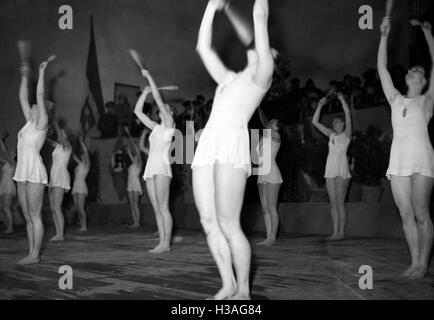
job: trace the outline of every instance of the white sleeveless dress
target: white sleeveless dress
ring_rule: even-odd
[[[143,192],[142,191],[142,187],[141,185],[139,176],[142,169],[138,164],[133,163],[129,166],[128,171],[128,176],[127,191],[130,192],[136,192],[140,193],[140,196]]]
[[[88,193],[88,188],[86,182],[86,178],[89,172],[89,168],[86,167],[83,163],[79,163],[75,169],[74,181],[72,190],[72,194],[82,194],[87,195]]]
[[[173,135],[174,137],[175,129],[173,128],[167,128],[162,124],[157,124],[153,129],[149,137],[150,146],[148,159],[146,165],[144,175],[144,180],[150,179],[156,175],[163,175],[168,177],[172,177],[172,171],[170,163],[169,154]]]
[[[39,153],[46,139],[47,130],[38,130],[35,123],[28,121],[18,134],[17,155],[17,164],[14,177],[13,179],[17,182],[27,183],[25,182],[44,184],[46,185],[48,181],[47,173],[41,157]]]
[[[216,89],[214,101],[210,117],[200,137],[192,164],[192,169],[199,166],[214,166],[216,162],[224,164],[229,164],[236,168],[244,169],[249,177],[251,174],[251,163],[249,139],[248,122],[262,100],[269,88],[262,88],[255,84],[252,77],[252,68],[246,68],[244,71],[237,73],[229,71],[224,79]]]
[[[324,178],[335,178],[340,177],[344,179],[348,179],[352,177],[351,176],[348,163],[347,152],[351,140],[347,137],[345,133],[337,135],[333,132],[330,136],[329,145],[329,149]]]
[[[283,181],[280,170],[276,162],[276,157],[281,145],[282,144],[271,139],[271,155],[268,157],[264,157],[263,152],[263,137],[260,143],[257,148],[258,155],[259,153],[265,161],[270,161],[270,171],[267,173],[262,175],[258,175],[257,184],[281,184]]]
[[[53,161],[51,170],[50,175],[50,180],[49,187],[52,188],[56,187],[68,190],[70,189],[70,176],[68,170],[68,165],[72,150],[68,150],[63,148],[61,144],[57,144],[52,154]]]
[[[7,194],[16,195],[16,188],[15,184],[13,180],[13,176],[15,171],[15,167],[10,165],[9,163],[5,163],[2,168],[2,173],[0,185],[0,195]]]
[[[391,107],[392,114],[393,140],[390,155],[389,166],[386,175],[390,180],[391,175],[400,176],[410,176],[417,173],[429,177],[434,177],[434,152],[429,138],[428,127],[429,122],[432,117],[432,113],[425,107],[426,96],[424,95],[409,99],[399,94],[395,99]]]

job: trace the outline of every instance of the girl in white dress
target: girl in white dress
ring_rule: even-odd
[[[79,214],[79,218],[81,226],[82,227],[78,230],[82,232],[87,232],[87,214],[85,206],[86,206],[86,198],[88,194],[88,189],[86,181],[87,176],[90,170],[91,163],[87,147],[85,143],[81,137],[79,141],[81,148],[81,156],[74,155],[73,158],[77,165],[75,169],[74,180],[72,191],[75,206]]]
[[[351,176],[350,174],[347,153],[349,145],[351,141],[352,133],[351,113],[349,107],[342,94],[338,93],[338,98],[342,105],[345,114],[345,118],[340,117],[336,117],[333,122],[333,129],[329,129],[319,122],[322,107],[327,103],[326,97],[319,101],[318,107],[313,117],[312,123],[318,130],[329,138],[329,152],[326,164],[325,174],[326,186],[330,201],[330,211],[332,220],[333,234],[326,239],[331,240],[341,240],[345,238],[346,217],[345,200]]]
[[[164,103],[157,87],[150,73],[146,70],[142,70],[142,74],[148,81],[150,87],[146,87],[137,102],[135,109],[135,113],[145,126],[152,130],[149,140],[150,142],[149,155],[145,169],[144,177],[146,184],[148,195],[153,207],[156,219],[159,235],[159,244],[148,252],[155,253],[159,253],[170,252],[171,248],[173,220],[169,208],[169,201],[170,185],[172,177],[172,172],[169,157],[170,147],[175,131],[175,125],[173,117],[173,112],[170,106]],[[143,106],[149,93],[152,93],[159,110],[160,124],[152,120],[143,112]]]
[[[433,239],[433,229],[429,208],[434,179],[434,152],[430,140],[427,127],[433,114],[434,96],[434,69],[431,69],[429,89],[423,94],[427,82],[424,69],[419,66],[411,68],[406,75],[407,92],[404,96],[395,88],[390,74],[387,69],[387,43],[391,26],[389,17],[384,17],[381,27],[381,40],[378,55],[378,70],[385,95],[391,107],[392,117],[392,124],[394,133],[387,176],[390,180],[393,196],[401,216],[405,235],[411,256],[411,265],[402,275],[414,279],[422,278],[427,274],[428,266]],[[413,25],[420,26],[428,44],[431,59],[434,63],[434,39],[431,26],[428,22],[422,23],[413,21]]]
[[[28,86],[30,71],[29,64],[23,64],[21,68],[21,82],[19,95],[21,107],[27,123],[21,130],[18,135],[17,156],[17,164],[14,179],[17,183],[18,198],[25,218],[29,247],[29,255],[17,263],[22,264],[34,264],[40,262],[40,250],[44,233],[44,229],[41,217],[41,211],[43,203],[44,191],[48,182],[47,173],[39,153],[45,141],[47,132],[48,123],[47,108],[51,108],[54,104],[44,100],[45,92],[44,76],[48,62],[43,62],[39,68],[39,77],[37,87],[37,104],[32,106],[30,105],[28,97]]]
[[[275,244],[277,236],[279,224],[279,217],[277,208],[280,188],[283,181],[279,168],[276,162],[276,157],[281,145],[281,140],[279,132],[280,127],[280,123],[276,118],[269,121],[261,108],[258,108],[260,119],[264,127],[271,131],[270,135],[266,134],[262,137],[257,149],[258,153],[264,161],[270,161],[270,170],[267,174],[259,175],[257,180],[259,195],[264,216],[264,221],[266,228],[266,239],[257,245],[271,246]],[[264,139],[268,139],[271,144],[271,153],[269,156],[263,155],[263,145]]]
[[[247,52],[247,67],[242,71],[237,73],[228,69],[220,59],[212,46],[212,26],[216,12],[224,9],[229,10],[228,2],[221,0],[210,0],[205,11],[199,32],[197,50],[206,68],[214,80],[218,84],[210,117],[200,137],[192,165],[193,173],[193,188],[195,200],[210,249],[219,270],[222,281],[222,288],[212,299],[250,299],[250,288],[249,284],[251,248],[241,228],[240,217],[247,177],[251,175],[251,164],[248,128],[247,124],[271,85],[274,62],[269,42],[267,26],[269,10],[268,0],[256,0],[253,9],[254,31],[254,41],[249,44],[245,40],[244,45],[249,45]],[[234,266],[236,279],[233,271]]]
[[[16,188],[15,183],[13,180],[13,176],[16,168],[15,153],[8,150],[3,140],[4,139],[0,139],[0,163],[3,164],[2,168],[2,172],[0,184],[0,200],[3,205],[2,209],[6,215],[7,221],[7,227],[3,234],[9,234],[13,233],[13,220],[12,207],[13,201],[16,195]]]
[[[68,140],[65,132],[59,126],[58,124],[54,119],[53,124],[57,137],[57,141],[52,141],[48,139],[51,145],[55,148],[52,154],[53,161],[50,173],[49,193],[50,205],[52,212],[53,221],[55,225],[56,235],[49,240],[51,241],[64,241],[64,218],[62,210],[62,204],[65,192],[70,191],[70,177],[68,169],[68,166],[72,151],[72,147]]]
[[[128,178],[127,189],[129,202],[132,215],[133,219],[133,223],[130,228],[140,228],[140,213],[139,204],[140,198],[142,194],[142,188],[139,177],[142,170],[142,162],[141,153],[139,148],[136,143],[131,136],[127,127],[125,129],[128,134],[129,138],[129,145],[127,148],[127,153],[131,161],[131,164],[128,169]]]

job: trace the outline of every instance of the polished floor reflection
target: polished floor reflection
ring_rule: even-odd
[[[217,291],[220,284],[218,273],[208,249],[204,235],[200,232],[181,230],[178,234],[183,237],[183,241],[173,245],[171,254],[154,255],[147,252],[157,242],[150,230],[140,229],[132,231],[126,227],[99,227],[86,234],[70,231],[64,243],[45,243],[41,264],[32,266],[17,266],[16,262],[22,258],[26,252],[27,241],[23,229],[11,236],[0,236],[0,299],[205,299]],[[319,237],[297,236],[284,236],[275,247],[258,247],[253,245],[261,240],[261,234],[251,234],[249,238],[253,246],[252,269],[252,299],[291,299],[434,299],[434,275],[421,280],[412,281],[401,278],[400,274],[410,263],[405,241],[392,239],[352,239],[336,242],[327,242]],[[64,264],[73,268],[73,290],[59,290],[59,268]],[[359,269],[363,264],[373,268],[373,290],[363,290],[359,289]],[[47,229],[47,236],[54,232]]]

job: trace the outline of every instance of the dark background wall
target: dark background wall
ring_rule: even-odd
[[[178,84],[181,90],[171,94],[168,99],[190,98],[199,93],[212,96],[214,85],[204,69],[194,50],[200,22],[207,0],[94,0],[90,1],[26,0],[0,0],[0,130],[7,129],[13,136],[24,123],[18,103],[19,74],[18,70],[19,60],[15,42],[20,39],[32,40],[34,57],[37,63],[52,53],[58,54],[58,61],[50,67],[49,78],[64,73],[58,80],[54,92],[54,99],[58,106],[58,113],[67,118],[70,128],[78,128],[79,116],[86,94],[86,83],[85,72],[89,41],[89,17],[93,15],[104,101],[113,100],[115,82],[136,85],[143,83],[138,71],[128,55],[127,48],[135,48],[143,54],[145,62],[160,84]],[[273,46],[291,59],[293,76],[300,77],[302,81],[312,77],[322,87],[326,86],[329,80],[342,77],[345,73],[360,74],[369,67],[375,67],[379,35],[378,26],[384,13],[383,1],[371,0],[270,0],[271,10],[270,30]],[[408,62],[408,47],[412,32],[408,24],[406,1],[396,1],[394,32],[391,41],[391,63],[398,62],[406,66]],[[239,70],[244,64],[244,53],[227,21],[223,16],[219,16],[215,28],[216,46],[229,66]],[[74,10],[74,31],[61,31],[58,27],[58,7],[68,3]],[[358,7],[368,4],[374,8],[374,30],[359,30],[358,25]],[[239,0],[232,3],[250,16],[253,1]]]

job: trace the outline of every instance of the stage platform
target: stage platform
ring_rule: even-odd
[[[157,244],[152,235],[153,229],[144,228],[132,230],[126,226],[94,227],[86,234],[69,229],[64,243],[49,243],[46,239],[54,234],[53,228],[47,228],[41,264],[32,266],[19,266],[15,264],[27,253],[27,242],[24,229],[20,228],[13,236],[0,236],[0,299],[159,299],[205,299],[217,291],[220,285],[219,276],[202,232],[182,229],[177,233],[184,238],[182,243],[174,244],[171,253],[156,255],[146,252]],[[412,282],[398,276],[409,265],[409,256],[405,241],[400,239],[354,238],[337,242],[327,242],[320,236],[283,235],[275,247],[260,247],[253,245],[261,240],[262,234],[252,232],[248,237],[253,246],[252,273],[251,279],[253,299],[263,300],[330,299],[434,299],[434,276]],[[60,290],[58,284],[61,275],[57,272],[62,264],[73,267],[73,290]],[[373,290],[363,290],[359,289],[359,268],[364,264],[373,268]]]

